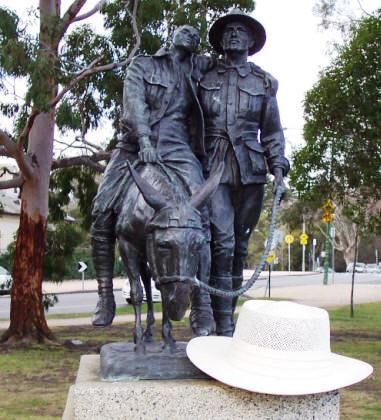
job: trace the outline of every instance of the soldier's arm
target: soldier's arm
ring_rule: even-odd
[[[218,60],[216,56],[196,55],[196,65],[198,69],[201,74],[204,74],[213,69],[217,64]]]
[[[151,145],[149,138],[151,134],[151,130],[148,123],[149,117],[149,111],[145,96],[145,86],[143,78],[144,72],[150,64],[150,57],[136,56],[131,62],[127,70],[124,82],[123,95],[123,109],[122,124],[126,127],[130,128],[130,137],[138,140],[140,148],[149,147]]]
[[[278,81],[266,72],[264,79],[266,90],[266,95],[264,105],[263,115],[261,123],[261,129],[260,140],[265,152],[266,159],[270,172],[278,177],[281,176],[286,176],[290,168],[288,160],[285,156],[285,141],[280,119],[278,106],[276,96],[278,85]]]

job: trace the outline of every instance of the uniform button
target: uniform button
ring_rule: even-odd
[[[232,105],[233,104],[231,100],[230,102],[229,100],[228,105]]]

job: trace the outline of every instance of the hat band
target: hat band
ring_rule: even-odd
[[[288,379],[286,378],[301,379],[316,378],[328,376],[332,373],[333,362],[330,360],[331,353],[328,351],[282,351],[261,347],[247,343],[237,338],[233,338],[227,359],[232,366],[238,369],[259,375]]]

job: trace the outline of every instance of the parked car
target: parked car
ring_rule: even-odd
[[[9,294],[11,290],[12,282],[12,277],[11,275],[4,267],[0,266],[0,294]]]
[[[152,297],[153,302],[161,302],[161,295],[160,291],[156,288],[155,283],[152,279],[151,281]],[[130,283],[128,279],[126,279],[122,288],[122,296],[127,300],[125,301],[130,302]],[[143,300],[145,301],[147,300],[145,290],[143,286]]]
[[[381,273],[381,270],[378,264],[372,263],[374,264],[366,264],[365,271],[367,273]]]
[[[361,273],[365,272],[365,270],[366,264],[361,262],[356,262],[355,272]],[[349,263],[347,266],[346,271],[347,272],[353,272],[353,263]]]

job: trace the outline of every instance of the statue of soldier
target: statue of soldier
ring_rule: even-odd
[[[209,32],[209,40],[215,51],[223,56],[214,68],[205,74],[200,83],[199,96],[205,119],[205,141],[207,158],[204,164],[204,172],[207,177],[223,160],[225,167],[219,187],[211,199],[211,210],[210,217],[212,237],[212,260],[210,284],[216,287],[230,290],[241,286],[243,279],[243,270],[248,251],[248,243],[251,232],[257,223],[261,212],[267,169],[274,175],[274,193],[278,186],[283,185],[283,178],[289,170],[289,164],[284,155],[285,142],[279,116],[276,95],[278,84],[274,78],[253,63],[247,61],[248,56],[258,52],[264,45],[266,38],[265,28],[256,20],[236,9],[215,21]],[[234,313],[236,300],[212,296],[212,306],[218,335],[232,336],[234,329]]]
[[[201,164],[194,154],[204,154],[204,124],[202,112],[197,96],[196,87],[201,77],[201,72],[212,67],[212,59],[194,55],[200,41],[198,31],[189,25],[184,25],[175,30],[171,48],[162,48],[153,56],[140,55],[134,58],[128,68],[124,83],[122,124],[123,134],[118,143],[106,170],[93,203],[93,223],[91,227],[93,259],[97,277],[99,300],[91,322],[96,326],[106,326],[111,324],[115,314],[115,304],[112,279],[113,275],[115,238],[115,217],[124,197],[123,188],[126,183],[126,161],[158,164],[163,163],[168,171],[172,172],[177,182],[182,182],[190,195],[198,190],[204,181]],[[192,301],[191,324],[196,335],[208,335],[215,327],[208,293],[197,289],[193,291]],[[201,212],[207,241],[202,251],[198,276],[201,281],[209,281],[210,257],[209,217],[207,207]],[[194,139],[189,135],[192,127],[194,131]]]

